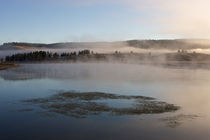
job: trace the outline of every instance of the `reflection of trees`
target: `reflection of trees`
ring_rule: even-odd
[[[165,102],[157,101],[154,99],[149,97],[139,96],[135,96],[119,95],[106,93],[96,92],[77,93],[75,92],[65,92],[67,93],[63,93],[51,96],[46,98],[42,98],[26,100],[22,101],[25,103],[35,105],[39,105],[43,110],[44,108],[44,113],[55,113],[64,115],[78,118],[90,116],[88,115],[100,115],[104,113],[112,115],[133,115],[148,114],[152,114],[168,112],[175,111],[179,109],[180,108],[172,104],[169,104]],[[119,101],[123,99],[128,100],[134,100],[132,104],[132,107],[113,107],[108,105],[108,103],[110,99],[115,100],[119,100]],[[105,102],[98,102],[102,100]]]
[[[77,70],[77,67],[72,67],[71,65],[65,64],[26,64],[22,65],[19,65],[21,66],[14,69],[9,69],[6,71],[1,71],[0,73],[0,77],[6,80],[21,80],[40,79],[47,78],[56,79],[74,79],[79,77],[77,76],[83,77],[87,77],[89,73],[84,69]]]

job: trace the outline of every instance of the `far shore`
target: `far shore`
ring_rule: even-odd
[[[13,63],[0,63],[0,70],[3,70],[16,67],[20,65]]]

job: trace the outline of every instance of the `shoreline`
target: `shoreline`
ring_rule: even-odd
[[[0,70],[4,70],[16,67],[20,66],[18,65],[20,64],[10,63],[0,63]]]

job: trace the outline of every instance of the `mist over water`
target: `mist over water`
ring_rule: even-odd
[[[6,70],[0,72],[0,83],[1,95],[0,104],[1,114],[0,119],[5,121],[1,123],[1,130],[2,137],[12,132],[16,137],[14,138],[26,139],[34,136],[34,127],[36,127],[36,131],[39,139],[50,138],[54,139],[58,138],[69,139],[67,138],[95,139],[97,138],[108,139],[111,134],[114,139],[137,139],[141,138],[150,139],[182,139],[184,138],[197,139],[201,137],[207,140],[210,136],[208,132],[210,120],[209,110],[210,104],[210,91],[209,86],[210,78],[210,71],[203,69],[170,68],[164,67],[160,67],[149,65],[110,63],[53,63],[49,64],[23,64],[19,67]],[[63,115],[50,113],[45,114],[41,113],[44,110],[33,104],[29,105],[21,103],[22,100],[41,98],[46,98],[58,93],[69,92],[67,91],[86,92],[97,92],[113,93],[119,95],[131,95],[153,97],[158,101],[165,101],[180,106],[180,110],[173,112],[160,114],[126,115],[119,116],[95,115],[90,115],[86,118],[80,119]],[[118,103],[111,100],[104,100],[109,104],[121,107],[132,105],[132,102],[122,101]],[[14,128],[8,126],[16,124]],[[27,134],[23,133],[27,130]]]
[[[210,140],[210,20],[209,16],[210,10],[210,0],[77,0],[0,0],[0,134],[0,140]]]
[[[0,125],[0,139],[29,139],[33,137],[40,139],[141,139],[181,139],[189,138],[193,140],[202,139],[206,140],[210,137],[209,132],[210,114],[209,110],[210,104],[210,90],[209,86],[210,78],[210,68],[206,63],[202,64],[192,62],[174,62],[166,63],[165,57],[155,57],[158,59],[142,62],[138,59],[128,59],[124,62],[115,61],[114,57],[109,57],[107,62],[98,61],[88,62],[70,62],[66,61],[62,62],[20,63],[19,67],[9,69],[0,71],[0,120],[4,120]],[[24,53],[41,50],[60,53],[78,51],[85,49],[89,49],[95,53],[102,53],[114,54],[116,50],[122,53],[137,53],[155,56],[161,56],[161,54],[176,53],[177,49],[172,49],[164,48],[160,49],[150,48],[140,48],[128,46],[122,46],[118,44],[116,47],[110,46],[71,48],[53,49],[44,48],[40,49],[10,50],[0,51],[0,58],[4,58],[5,56],[20,53]],[[208,53],[208,49],[201,48],[193,49],[186,49],[190,53],[195,51],[197,53]],[[141,97],[155,99],[151,101],[139,100],[135,100],[136,97]],[[173,110],[163,110],[169,106]],[[157,110],[157,107],[162,107],[162,110]],[[81,94],[79,97],[74,94]],[[66,98],[63,96],[66,92]]]

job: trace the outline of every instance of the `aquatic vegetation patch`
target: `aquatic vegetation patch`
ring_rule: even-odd
[[[154,98],[142,96],[136,96],[120,95],[107,93],[97,92],[86,92],[82,93],[78,92],[67,92],[58,94],[45,98],[41,98],[25,100],[21,101],[24,103],[33,105],[37,105],[45,111],[43,112],[50,113],[55,113],[78,118],[82,118],[86,117],[90,115],[98,115],[106,113],[106,114],[111,115],[117,116],[118,115],[129,115],[152,114],[176,111],[180,108],[179,107],[172,104],[169,104],[165,102],[155,100]],[[110,99],[118,101],[125,100],[132,100],[132,106],[130,107],[114,107],[109,105],[109,101]],[[105,102],[97,102],[100,101],[102,100]]]
[[[34,110],[30,108],[24,108],[26,109],[21,109],[17,111],[19,112],[29,112]]]
[[[166,123],[166,127],[167,126],[171,128],[175,128],[179,126],[186,121],[191,121],[199,117],[198,115],[194,115],[190,114],[186,115],[187,114],[179,114],[179,115],[168,117],[160,119],[160,121],[162,121]]]

